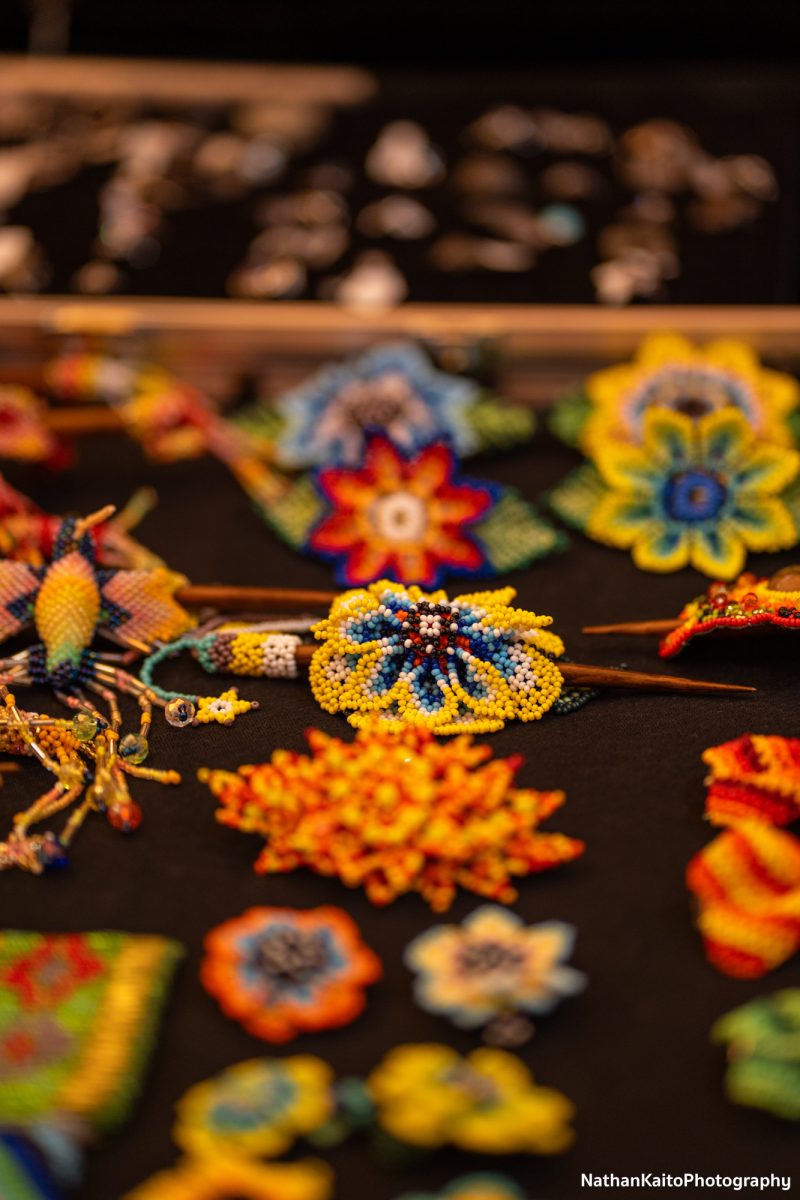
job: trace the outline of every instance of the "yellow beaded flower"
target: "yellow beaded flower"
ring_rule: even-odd
[[[234,1196],[239,1200],[330,1200],[332,1193],[332,1173],[326,1165],[316,1161],[285,1164],[257,1164],[238,1157],[216,1157],[187,1158],[173,1168],[158,1173],[126,1195],[125,1200],[227,1200]]]
[[[575,1135],[568,1124],[575,1112],[572,1103],[558,1091],[537,1086],[529,1070],[519,1058],[502,1050],[481,1048],[464,1057],[448,1046],[437,1044],[406,1044],[392,1049],[368,1078],[367,1085],[380,1126],[399,1141],[427,1149],[450,1144],[462,1149],[487,1154],[558,1154],[570,1147]]]
[[[240,1062],[217,1076],[189,1089],[178,1103],[176,1124],[173,1131],[174,1140],[185,1152],[195,1155],[228,1155],[276,1157],[289,1150],[298,1138],[313,1131],[325,1122],[333,1111],[333,1073],[326,1063],[312,1056],[294,1056],[278,1060],[265,1058]]]
[[[793,377],[763,367],[754,351],[743,342],[725,338],[700,347],[676,334],[657,334],[643,339],[632,362],[619,364],[589,376],[583,388],[592,408],[580,434],[580,445],[590,457],[607,438],[637,444],[643,441],[645,416],[653,408],[665,408],[696,420],[727,409],[741,412],[757,438],[790,447],[794,440],[787,420],[800,401],[800,388]]]
[[[451,601],[443,590],[430,593],[381,580],[366,589],[343,592],[334,603],[327,618],[313,627],[314,636],[325,644],[315,652],[310,669],[310,683],[315,698],[326,712],[347,712],[350,723],[359,727],[376,715],[392,730],[409,724],[427,727],[439,734],[495,731],[514,718],[524,721],[537,720],[551,708],[561,693],[563,679],[553,660],[565,652],[561,639],[546,629],[553,618],[511,607],[516,590],[509,588],[456,596]]]
[[[741,413],[729,408],[693,421],[682,413],[657,408],[645,414],[643,446],[607,440],[597,449],[595,462],[605,488],[586,519],[586,534],[606,544],[630,550],[639,569],[669,573],[689,565],[716,579],[731,579],[742,571],[748,551],[771,552],[790,547],[798,542],[798,528],[781,494],[797,475],[800,459],[796,451],[755,440],[750,425]]]

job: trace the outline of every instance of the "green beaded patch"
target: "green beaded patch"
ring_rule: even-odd
[[[562,396],[548,415],[547,426],[552,433],[568,446],[576,448],[579,446],[581,433],[592,408],[591,402],[582,387],[577,387]]]
[[[536,418],[532,410],[521,406],[504,403],[489,395],[484,395],[467,409],[465,417],[480,439],[480,449],[484,451],[495,450],[502,450],[531,439],[536,429]]]
[[[555,551],[565,549],[567,539],[563,534],[539,516],[529,503],[512,489],[507,489],[491,510],[487,518],[474,527],[476,535],[484,546],[493,569],[497,574],[521,568]]]
[[[548,493],[547,503],[560,519],[573,528],[584,531],[598,503],[607,490],[596,468],[589,462],[574,469],[553,489]]]
[[[726,1093],[734,1103],[766,1110],[787,1120],[800,1120],[800,989],[794,987],[754,1000],[724,1015],[711,1027],[712,1042],[728,1044],[728,1065],[725,1082]]]

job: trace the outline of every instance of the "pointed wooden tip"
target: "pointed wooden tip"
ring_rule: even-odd
[[[589,664],[565,663],[558,662],[558,666],[566,682],[574,686],[677,693],[682,694],[743,694],[756,692],[756,688],[745,685],[737,685],[690,679],[682,677],[633,671],[617,668],[600,667]]]
[[[629,622],[583,627],[582,633],[592,635],[622,635],[645,636],[663,636],[669,634],[681,623],[675,618],[666,618],[637,622]]]
[[[339,594],[335,592],[295,589],[215,585],[187,585],[176,590],[175,595],[176,602],[192,607],[213,607],[222,612],[287,613],[327,612]]]

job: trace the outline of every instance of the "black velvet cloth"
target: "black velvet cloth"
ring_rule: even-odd
[[[575,863],[522,881],[516,910],[529,922],[561,918],[579,929],[573,963],[590,976],[588,990],[541,1021],[533,1042],[521,1052],[540,1082],[563,1090],[577,1104],[576,1147],[562,1157],[498,1159],[441,1150],[410,1171],[391,1171],[373,1160],[359,1137],[325,1157],[336,1167],[338,1200],[388,1200],[412,1189],[433,1189],[467,1170],[503,1169],[523,1183],[534,1200],[566,1200],[599,1192],[581,1191],[581,1173],[657,1171],[738,1174],[790,1173],[797,1165],[797,1128],[727,1102],[722,1094],[724,1052],[708,1043],[709,1026],[719,1015],[757,995],[800,983],[798,959],[756,982],[725,978],[706,962],[683,881],[686,863],[714,834],[703,820],[703,749],[746,732],[797,735],[797,642],[791,637],[701,641],[670,667],[660,664],[652,640],[599,640],[581,635],[583,623],[671,615],[706,582],[688,570],[665,578],[637,572],[626,555],[575,537],[566,552],[511,578],[522,604],[553,615],[574,659],[758,685],[752,699],[604,693],[576,715],[511,726],[489,738],[495,755],[524,754],[521,785],[566,789],[567,803],[545,826],[586,840],[586,854]],[[303,729],[314,725],[348,739],[354,734],[343,718],[322,714],[301,678],[296,681],[239,681],[242,693],[263,703],[231,728],[171,729],[159,719],[152,738],[151,764],[180,768],[185,780],[178,789],[136,784],[145,817],[139,832],[125,838],[95,816],[77,840],[69,871],[37,878],[12,871],[0,876],[2,926],[36,930],[116,929],[167,934],[187,948],[140,1102],[125,1128],[90,1152],[82,1200],[111,1200],[179,1156],[170,1139],[173,1105],[188,1087],[235,1062],[263,1054],[313,1053],[330,1061],[340,1075],[365,1075],[394,1044],[407,1041],[444,1041],[466,1052],[480,1040],[415,1007],[401,951],[411,938],[438,921],[417,895],[407,896],[386,909],[372,908],[363,895],[303,870],[281,877],[258,877],[251,868],[262,842],[216,824],[214,799],[194,776],[201,765],[228,767],[266,760],[276,747],[303,749]],[[260,1042],[225,1017],[197,980],[204,933],[214,925],[260,903],[308,907],[330,903],[345,906],[384,961],[385,979],[370,990],[366,1013],[346,1029],[308,1036],[278,1050]],[[120,504],[143,482],[156,486],[161,502],[139,530],[141,538],[194,581],[330,587],[330,571],[278,544],[222,467],[205,460],[168,467],[147,466],[136,447],[119,438],[81,446],[79,471],[59,478],[17,470],[10,477],[51,511],[89,511],[110,501]],[[561,477],[577,458],[541,433],[530,447],[470,465],[472,472],[515,484],[532,500]],[[0,792],[3,824],[44,785],[42,773],[30,764]],[[163,669],[165,684],[203,691],[210,681],[188,660]],[[480,902],[462,892],[448,917],[460,921]],[[765,573],[798,557],[788,553],[750,562]]]

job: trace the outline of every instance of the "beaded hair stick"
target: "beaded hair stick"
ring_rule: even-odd
[[[800,566],[790,566],[781,569],[768,578],[758,578],[750,573],[742,574],[732,585],[720,581],[711,584],[706,591],[686,604],[677,618],[630,622],[585,627],[583,633],[596,635],[662,636],[658,653],[661,658],[673,658],[695,637],[724,630],[739,632],[767,627],[783,630],[800,630]]]
[[[351,724],[361,726],[377,717],[393,729],[416,724],[442,734],[497,731],[509,720],[535,721],[548,712],[571,711],[585,701],[586,693],[564,690],[608,687],[688,693],[738,693],[755,689],[565,662],[563,641],[548,629],[553,618],[511,606],[516,593],[512,588],[448,597],[444,590],[431,593],[385,581],[338,595],[267,588],[184,588],[176,595],[220,608],[294,611],[330,604],[328,616],[311,627],[320,647],[302,644],[300,638],[260,631],[247,626],[218,630],[200,637],[187,635],[161,647],[145,661],[140,679],[163,700],[176,704],[182,695],[159,690],[152,677],[158,663],[186,649],[192,652],[206,671],[256,676],[291,676],[307,663],[312,692],[323,710],[346,713]]]

